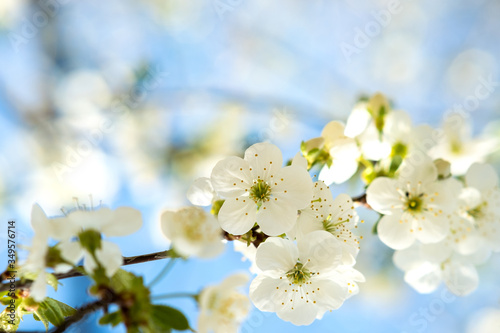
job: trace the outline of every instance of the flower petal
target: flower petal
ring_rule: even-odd
[[[112,277],[121,266],[123,263],[123,259],[120,247],[116,244],[102,240],[101,243],[101,248],[96,251],[96,256],[99,261],[104,268],[107,276]]]
[[[376,211],[382,214],[392,214],[395,210],[399,211],[401,207],[400,195],[397,191],[397,181],[386,177],[381,177],[375,179],[369,186],[366,191],[367,203]]]
[[[216,196],[216,193],[209,178],[205,177],[202,177],[195,180],[191,185],[187,192],[187,197],[190,202],[194,205],[201,206],[207,206],[211,205]]]
[[[377,229],[378,235],[380,240],[388,246],[394,249],[399,250],[407,248],[413,244],[415,240],[415,235],[410,231],[411,227],[411,223],[402,220],[402,216],[399,214],[394,215],[387,215],[383,217],[378,224]]]
[[[449,234],[450,230],[449,221],[447,217],[442,215],[436,216],[428,212],[426,213],[422,213],[420,219],[418,219],[418,224],[419,228],[414,232],[417,239],[421,242],[425,244],[436,243],[442,240]]]
[[[298,216],[297,208],[281,198],[275,198],[279,200],[273,200],[263,203],[256,215],[256,220],[262,230],[266,235],[273,236],[278,236],[291,230],[295,226]]]
[[[307,170],[307,168],[308,164],[306,159],[299,151],[294,157],[291,164],[293,166],[298,166],[303,168]]]
[[[46,280],[46,272],[42,271],[38,275],[33,283],[30,288],[30,296],[37,302],[42,302],[46,296],[47,283]]]
[[[222,229],[234,235],[242,235],[249,231],[257,221],[256,218],[257,208],[254,202],[247,198],[241,197],[239,198],[229,198],[225,201],[220,210],[218,216],[218,220]]]
[[[263,271],[275,271],[283,274],[295,266],[299,257],[299,253],[296,245],[292,241],[275,237],[270,237],[257,248],[256,259],[256,263],[259,269]]]
[[[314,231],[308,234],[296,242],[299,250],[299,257],[305,264],[307,261],[307,266],[309,270],[316,271],[326,272],[334,269],[341,263],[342,253],[341,247],[334,236],[328,232],[320,230],[321,231]]]
[[[221,195],[227,197],[236,197],[245,194],[245,189],[249,189],[253,184],[253,176],[250,170],[250,166],[248,162],[238,157],[230,157],[218,162],[212,170],[211,179],[212,185],[216,192]]]
[[[106,236],[111,237],[118,237],[127,235],[132,234],[139,230],[142,226],[142,216],[140,211],[136,209],[129,207],[119,207],[114,211],[113,218],[106,224],[102,226],[101,230]]]
[[[75,265],[77,265],[84,255],[84,251],[79,242],[62,242],[59,246],[60,251],[63,258],[68,261],[74,264]]]
[[[498,184],[498,176],[492,166],[488,164],[481,164],[475,163],[471,165],[466,174],[465,178],[467,186],[473,187],[481,191],[481,192],[487,190],[495,188]]]
[[[252,167],[252,171],[253,179],[257,179],[260,175],[260,179],[266,180],[270,179],[271,175],[275,175],[281,168],[283,163],[282,154],[279,148],[272,144],[265,142],[255,144],[249,147],[245,152],[244,160]]]
[[[253,304],[261,311],[276,312],[282,305],[285,301],[289,301],[287,295],[284,291],[288,286],[289,281],[286,279],[277,279],[263,275],[258,275],[251,283],[249,291],[249,296]]]
[[[419,182],[423,184],[434,182],[438,176],[437,169],[431,158],[426,155],[422,153],[414,153],[405,158],[405,159],[398,170],[399,180],[404,183],[408,182],[413,186],[411,187],[416,187]]]
[[[306,207],[310,202],[313,196],[313,183],[309,174],[304,168],[297,166],[288,166],[281,169],[274,177],[274,182],[271,183],[271,196],[277,197],[280,200],[284,200],[292,206],[294,206],[297,210]]]
[[[372,119],[371,115],[366,109],[366,103],[358,103],[351,112],[347,120],[347,124],[346,124],[344,132],[346,136],[353,138],[361,134],[365,130]]]
[[[477,288],[479,283],[479,277],[476,268],[472,265],[466,265],[454,262],[445,265],[443,272],[443,279],[450,291],[456,295],[460,296],[464,296],[469,294]]]
[[[441,282],[441,277],[439,265],[434,264],[427,262],[423,262],[421,265],[407,272],[406,273],[404,278],[407,283],[420,293],[430,293],[436,290]]]

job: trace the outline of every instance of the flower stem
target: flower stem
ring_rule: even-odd
[[[182,297],[192,298],[196,300],[198,296],[197,294],[187,293],[172,293],[168,294],[165,294],[154,296],[151,297],[152,300],[167,299],[172,298],[184,298]]]
[[[171,258],[159,274],[154,278],[152,282],[148,284],[148,288],[150,288],[152,287],[159,282],[170,272],[174,265],[176,261],[174,260],[177,258]]]

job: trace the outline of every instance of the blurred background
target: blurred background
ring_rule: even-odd
[[[500,2],[496,0],[432,1],[289,0],[285,1],[243,0],[86,0],[0,0],[0,208],[2,220],[16,219],[19,243],[29,244],[32,234],[29,217],[32,204],[38,202],[49,216],[60,214],[61,207],[73,207],[75,196],[81,203],[100,202],[113,208],[125,204],[142,210],[145,224],[138,234],[116,240],[125,256],[156,252],[169,247],[158,231],[160,211],[188,204],[185,192],[194,178],[208,175],[216,161],[231,154],[241,155],[247,146],[264,140],[277,144],[289,159],[299,150],[301,141],[317,136],[329,120],[345,120],[359,96],[381,91],[393,100],[395,108],[409,111],[415,124],[426,123],[438,127],[446,111],[465,109],[476,136],[486,131],[500,137],[500,96],[498,82],[500,61]],[[481,287],[468,297],[458,298],[449,295],[444,288],[430,295],[419,295],[403,282],[403,273],[392,265],[392,252],[370,233],[377,214],[359,210],[365,221],[361,229],[364,239],[356,268],[365,274],[367,282],[361,286],[360,294],[309,327],[297,327],[254,309],[241,332],[385,332],[466,332],[475,315],[486,307],[500,308],[500,259],[498,255],[480,269]],[[153,295],[177,291],[197,292],[205,285],[217,283],[230,273],[250,267],[229,243],[225,254],[213,260],[191,260],[179,264],[153,291]],[[64,286],[49,295],[76,307],[88,301],[85,278],[63,280]],[[98,326],[95,314],[68,331],[73,332],[125,332],[122,325],[113,330]],[[158,262],[128,267],[151,281],[166,263]],[[183,309],[196,328],[197,306],[191,300],[170,300],[163,302]],[[26,318],[20,330],[42,330],[42,324]],[[334,189],[357,196],[359,188],[347,186]],[[479,86],[489,92],[478,97]],[[0,230],[3,245],[7,228]]]

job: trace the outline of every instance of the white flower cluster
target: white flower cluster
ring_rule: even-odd
[[[47,271],[48,267],[53,268],[56,273],[63,273],[67,272],[77,265],[83,258],[83,266],[86,272],[92,276],[98,267],[102,268],[106,276],[111,277],[123,263],[123,259],[119,246],[109,241],[101,239],[103,235],[107,237],[113,237],[129,235],[139,230],[142,225],[141,213],[135,209],[128,207],[120,207],[114,210],[102,206],[95,209],[76,209],[64,216],[48,218],[40,206],[35,204],[32,209],[31,223],[35,233],[26,262],[22,266],[23,274],[35,275],[34,282],[30,289],[30,293],[35,301],[40,302],[46,297],[46,287],[49,277]],[[51,238],[59,242],[50,248],[48,243]]]
[[[419,292],[426,293],[434,291],[442,281],[457,295],[466,295],[478,286],[478,276],[475,266],[486,261],[491,251],[498,251],[500,242],[500,193],[498,189],[498,178],[492,166],[477,163],[484,162],[487,156],[498,148],[498,140],[485,138],[471,139],[469,122],[460,115],[452,114],[445,119],[444,130],[432,130],[428,125],[412,126],[409,115],[403,111],[393,111],[383,95],[377,94],[367,101],[358,103],[348,120],[344,134],[356,140],[360,163],[365,166],[362,177],[368,185],[365,198],[369,207],[383,215],[379,221],[376,230],[381,241],[395,250],[394,263],[405,272],[405,280]],[[330,157],[335,161],[334,152],[330,151]],[[318,160],[313,151],[312,158]],[[465,174],[465,178],[454,178]]]
[[[346,299],[358,292],[358,282],[364,281],[364,276],[353,268],[359,249],[359,237],[356,232],[359,219],[352,199],[347,195],[343,194],[334,199],[329,188],[323,181],[313,182],[307,170],[307,161],[298,153],[290,165],[283,167],[283,158],[279,148],[269,143],[259,143],[247,148],[244,158],[230,157],[217,163],[210,177],[196,180],[187,195],[192,203],[200,205],[210,205],[222,229],[232,237],[240,237],[248,242],[248,247],[242,251],[248,253],[257,274],[250,287],[250,298],[256,307],[263,311],[276,312],[279,317],[296,325],[308,325],[328,311],[339,308]],[[265,241],[256,248],[253,244],[255,233],[263,235]],[[181,247],[182,242],[171,237],[175,248]],[[183,240],[195,238],[184,233]],[[173,218],[167,223],[173,227]],[[191,223],[184,219],[184,225]]]

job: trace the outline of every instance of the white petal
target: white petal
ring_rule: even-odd
[[[46,278],[46,274],[43,270],[42,272],[40,272],[30,288],[30,296],[37,302],[42,302],[46,296],[46,291],[47,285]]]
[[[475,208],[481,204],[482,202],[481,193],[477,189],[470,187],[468,187],[461,190],[459,197],[459,202],[462,209],[463,206],[463,209],[467,211]]]
[[[93,274],[95,269],[98,267],[98,266],[93,257],[86,251],[84,253],[84,260],[83,264],[85,271],[89,274]]]
[[[382,218],[377,226],[377,230],[380,240],[388,246],[392,248],[397,250],[404,249],[410,246],[414,243],[415,239],[415,235],[411,231],[411,223],[403,221],[402,216],[397,214],[395,215],[387,215]]]
[[[428,263],[430,262],[425,262],[416,268],[409,271],[405,274],[405,281],[420,293],[430,293],[436,290],[441,282],[441,276],[440,272],[439,265]]]
[[[450,231],[449,222],[448,218],[442,215],[436,216],[430,213],[422,213],[420,218],[418,220],[418,226],[417,230],[414,230],[415,236],[419,241],[425,244],[436,243],[444,239],[448,235]]]
[[[294,267],[299,257],[299,253],[296,245],[292,241],[275,237],[270,237],[257,248],[256,259],[256,263],[259,269],[266,271],[270,270],[280,272],[286,272]]]
[[[77,234],[80,228],[78,226],[71,222],[71,220],[65,217],[59,217],[55,218],[50,218],[48,225],[50,232],[50,236],[55,239],[61,241],[66,241],[73,237],[73,236]]]
[[[221,282],[220,287],[223,290],[227,290],[236,288],[241,287],[247,284],[249,280],[249,276],[247,274],[243,273],[237,273],[231,275],[226,278]]]
[[[431,139],[433,135],[434,129],[428,125],[422,125],[416,126],[411,130],[410,137],[410,143],[409,141],[411,152],[412,152],[416,149],[426,153],[430,149],[435,146],[437,142],[435,140]]]
[[[45,213],[41,207],[37,204],[32,205],[31,218],[31,224],[35,232],[47,232],[48,223],[48,219]]]
[[[299,256],[302,261],[307,264],[308,269],[315,271],[328,271],[334,269],[341,263],[342,251],[335,237],[328,232],[324,231],[313,231],[305,236],[297,242],[297,244],[299,251]]]
[[[339,184],[343,183],[351,178],[356,172],[358,168],[358,163],[356,158],[350,158],[334,157],[333,162],[329,168],[326,164],[319,173],[318,179],[324,181],[327,185],[331,185],[333,183]]]
[[[301,167],[307,170],[307,168],[308,164],[306,159],[299,151],[294,157],[291,164],[292,166],[296,166]]]
[[[311,302],[307,303],[305,302],[289,302],[291,303],[295,303],[293,310],[288,306],[282,310],[278,310],[277,314],[279,318],[285,321],[291,322],[293,324],[298,326],[309,325],[321,314],[319,307]]]
[[[393,261],[396,267],[406,272],[412,270],[417,267],[421,265],[424,260],[422,258],[419,244],[415,244],[405,249],[395,251],[393,257]]]
[[[375,179],[369,186],[366,191],[367,199],[367,203],[376,211],[382,214],[392,214],[393,211],[399,211],[401,208],[400,194],[397,191],[397,181],[386,177],[381,177]]]
[[[491,165],[487,164],[476,164],[471,165],[465,177],[467,186],[476,188],[481,191],[488,190],[494,188],[498,185],[498,177],[494,169]]]
[[[366,110],[366,103],[358,103],[351,112],[347,120],[347,123],[345,127],[344,134],[349,137],[353,138],[361,134],[367,127],[372,118],[371,114]]]
[[[327,148],[329,148],[337,141],[345,138],[344,131],[344,126],[345,125],[340,122],[336,121],[331,121],[326,125],[322,131],[321,136],[326,141],[324,141]]]
[[[420,254],[423,259],[432,263],[439,264],[443,262],[451,256],[453,252],[453,250],[443,242],[432,244],[421,244],[420,249]]]
[[[194,205],[201,206],[207,206],[211,205],[216,196],[215,190],[214,190],[211,182],[209,178],[205,177],[202,177],[195,180],[191,185],[187,192],[187,197],[190,202]]]
[[[71,223],[80,228],[85,229],[93,229],[99,231],[103,225],[106,225],[113,217],[113,211],[106,207],[101,207],[100,209],[88,211],[86,210],[78,210],[71,213],[67,216]]]
[[[330,280],[326,279],[322,279],[315,281],[311,281],[311,287],[316,290],[315,293],[317,293],[316,297],[317,305],[322,309],[326,311],[337,309],[342,305],[344,301],[347,297],[348,292],[347,288],[340,285],[335,281]],[[317,289],[318,287],[319,291]]]
[[[438,176],[437,169],[431,158],[421,153],[412,154],[405,159],[402,164],[398,170],[399,179],[403,182],[410,182],[414,188],[419,181],[423,184],[434,182]]]
[[[74,264],[75,265],[77,265],[82,258],[83,258],[84,252],[83,248],[81,247],[80,243],[75,241],[76,242],[64,242],[59,245],[59,247],[62,257],[66,260]]]
[[[262,275],[258,275],[251,283],[249,291],[249,296],[253,304],[261,311],[276,312],[285,300],[289,302],[284,291],[288,286],[289,281],[286,279],[277,279]]]
[[[123,263],[123,259],[119,245],[106,241],[101,241],[101,248],[96,251],[96,256],[99,261],[104,268],[107,276],[112,277],[121,266]]]
[[[275,175],[281,168],[283,163],[282,154],[278,147],[269,143],[265,142],[263,143],[258,143],[253,145],[246,150],[244,160],[252,167],[252,171],[253,179],[257,179],[259,175],[261,179],[268,180],[271,175]]]
[[[130,207],[118,207],[113,213],[113,218],[106,224],[102,226],[101,230],[106,236],[111,237],[116,237],[123,236],[135,233],[141,228],[142,224],[142,216],[140,211]]]
[[[229,157],[217,163],[212,171],[211,178],[212,185],[215,191],[219,194],[226,197],[235,197],[243,195],[245,193],[245,189],[249,189],[253,184],[253,176],[248,162],[238,157]]]
[[[218,216],[218,220],[222,229],[234,235],[242,235],[249,231],[257,221],[256,218],[257,208],[254,202],[247,198],[241,197],[239,198],[230,198],[225,201],[220,210]]]
[[[292,205],[287,201],[280,197],[278,200],[273,200],[263,203],[256,216],[256,220],[264,234],[271,236],[278,236],[291,230],[295,225],[297,220],[298,214],[296,206]]]
[[[465,265],[453,262],[446,265],[443,271],[443,278],[446,284],[450,291],[456,295],[460,296],[464,296],[470,293],[475,290],[478,286],[479,282],[479,277],[476,268],[472,265]]]
[[[275,175],[271,181],[271,195],[278,198],[278,200],[284,200],[297,209],[302,209],[308,205],[313,196],[313,182],[308,172],[304,169],[298,166],[289,166],[283,168]]]
[[[400,142],[404,144],[408,142],[410,138],[411,126],[412,124],[410,116],[407,112],[401,110],[397,110],[390,113],[385,117],[384,128],[384,135],[388,137],[392,143]]]

